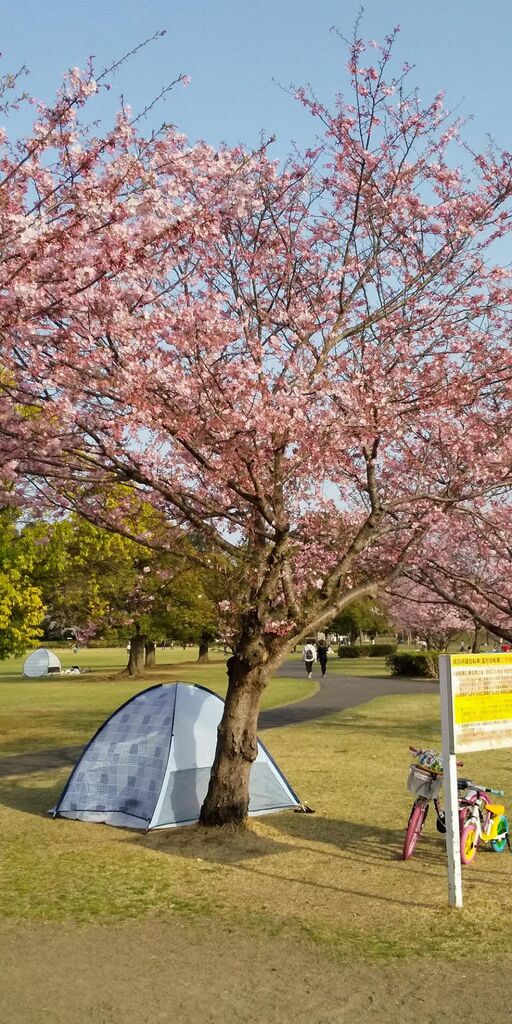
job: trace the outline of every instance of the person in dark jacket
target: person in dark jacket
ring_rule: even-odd
[[[319,639],[317,643],[317,657],[320,665],[322,677],[325,676],[327,663],[327,659],[328,649],[327,644],[325,639]]]

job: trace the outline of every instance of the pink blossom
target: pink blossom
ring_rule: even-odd
[[[503,618],[508,589],[499,585],[500,552],[485,545],[485,530],[471,527],[485,596],[477,592],[464,530],[465,517],[483,515],[481,501],[492,509],[493,533],[507,516],[511,478],[510,271],[498,262],[511,230],[512,156],[495,150],[460,159],[461,126],[444,113],[441,94],[425,103],[391,70],[394,33],[374,54],[375,66],[364,70],[364,42],[356,40],[349,53],[349,101],[339,94],[330,110],[307,88],[296,94],[314,121],[307,155],[279,165],[266,145],[257,150],[190,142],[172,126],[149,138],[124,106],[109,131],[94,136],[79,114],[99,85],[91,70],[72,69],[52,108],[39,104],[32,134],[17,149],[2,149],[0,289],[0,465],[6,502],[17,500],[40,515],[71,510],[157,549],[172,552],[187,539],[189,561],[200,560],[209,579],[221,577],[230,597],[218,602],[236,646],[258,635],[267,660],[277,664],[298,631],[327,624],[323,619],[358,596],[402,582],[442,590],[443,614],[457,596],[452,551],[462,551],[472,582],[460,583],[467,606],[488,617],[494,599]],[[141,498],[155,510],[161,530],[131,514]],[[104,498],[120,489],[131,497],[117,504]]]

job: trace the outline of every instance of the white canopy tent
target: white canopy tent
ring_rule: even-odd
[[[147,830],[196,823],[207,790],[216,747],[218,725],[222,716],[224,703],[218,695],[200,686],[183,683],[158,685],[141,692],[120,707],[100,728],[90,742],[76,766],[53,812],[57,816]],[[259,815],[301,806],[300,801],[264,746],[258,741],[258,755],[251,768],[249,815]]]
[[[24,663],[23,670],[23,674],[28,677],[40,677],[61,672],[61,664],[59,659],[53,652],[46,648],[42,647],[30,653]]]

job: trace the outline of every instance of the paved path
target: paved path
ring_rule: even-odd
[[[360,705],[380,696],[416,693],[439,693],[438,681],[415,680],[397,677],[356,677],[327,671],[326,675],[322,680],[318,668],[312,675],[320,685],[319,691],[309,698],[296,703],[262,711],[259,717],[259,728],[278,727],[302,723]],[[297,661],[288,661],[278,670],[277,675],[292,678],[303,678],[305,673],[304,663]]]
[[[367,702],[379,696],[413,693],[438,693],[439,689],[437,682],[386,677],[356,677],[327,672],[325,677],[321,680],[318,668],[314,675],[320,686],[318,692],[306,699],[296,703],[262,711],[259,718],[259,727],[262,729],[292,725],[317,719]],[[80,745],[26,753],[0,758],[0,778],[75,765],[83,749]],[[290,660],[278,670],[277,675],[289,678],[303,678],[305,670],[302,662]]]

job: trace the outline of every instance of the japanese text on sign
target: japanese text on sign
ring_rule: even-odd
[[[466,655],[462,654],[450,656],[451,691],[453,702],[453,735],[454,751],[458,752],[512,746],[512,653],[497,654]]]

